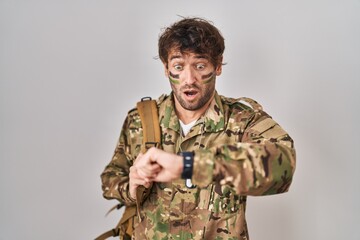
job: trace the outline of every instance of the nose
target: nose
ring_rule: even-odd
[[[184,69],[183,76],[183,82],[189,85],[194,84],[197,80],[197,76],[194,70],[190,68],[186,68],[188,69]]]

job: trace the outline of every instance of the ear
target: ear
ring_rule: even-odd
[[[216,70],[216,75],[219,76],[221,75],[222,71],[222,65],[221,64],[217,66],[215,72]]]
[[[219,60],[219,62],[215,70],[217,76],[220,76],[222,72],[222,62],[223,58],[222,56]]]

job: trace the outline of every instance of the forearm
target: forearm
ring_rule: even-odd
[[[233,187],[238,194],[247,195],[265,195],[281,193],[287,191],[290,185],[295,167],[295,152],[293,148],[277,143],[272,143],[268,142],[263,144],[245,143],[238,143],[234,145],[225,145],[214,151],[210,150],[199,150],[195,152],[194,162],[193,183],[200,187],[204,187],[214,182],[219,182],[220,185],[227,185]]]
[[[127,205],[131,205],[135,204],[134,198],[131,198],[129,191],[129,174],[126,169],[123,169],[112,162],[104,168],[105,169],[101,175],[102,186],[103,194],[104,198],[109,199],[116,199],[123,203]]]

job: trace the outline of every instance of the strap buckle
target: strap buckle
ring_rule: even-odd
[[[119,228],[115,228],[117,229],[112,229],[113,236],[112,234],[113,237],[119,236],[120,230]]]
[[[146,97],[141,98],[141,102],[149,100],[152,100],[152,98],[148,96]]]
[[[158,142],[145,142],[145,146],[146,150],[150,149],[152,147],[156,147],[157,148],[158,147],[160,143]]]

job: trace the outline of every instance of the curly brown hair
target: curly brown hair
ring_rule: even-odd
[[[169,52],[174,49],[178,50],[182,53],[190,52],[207,56],[214,66],[217,66],[222,63],[222,56],[225,48],[224,39],[220,32],[213,24],[206,20],[201,18],[185,18],[167,27],[159,37],[158,46],[159,56],[163,63],[167,65]]]

